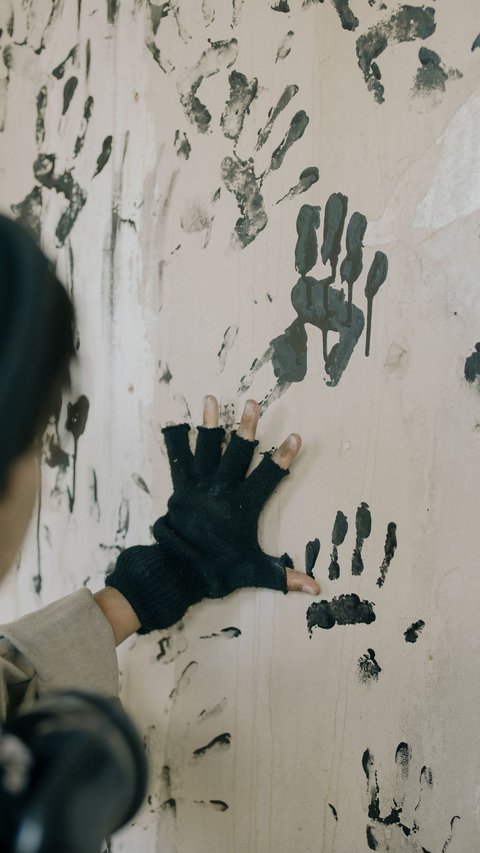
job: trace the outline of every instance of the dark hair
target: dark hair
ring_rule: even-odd
[[[59,414],[62,388],[70,384],[69,364],[75,354],[74,339],[74,309],[66,290],[56,277],[48,260],[28,234],[10,219],[0,216],[0,489],[4,487],[10,465],[44,430],[50,418]]]

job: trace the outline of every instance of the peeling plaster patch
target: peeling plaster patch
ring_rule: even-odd
[[[478,140],[480,136],[480,97],[473,97],[460,107],[447,128],[438,141],[440,151],[432,183],[427,193],[417,206],[412,227],[439,229],[462,217],[480,209],[480,171],[478,167]]]

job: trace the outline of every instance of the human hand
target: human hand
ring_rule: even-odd
[[[259,405],[253,400],[247,402],[237,432],[233,433],[223,456],[221,450],[226,431],[219,424],[218,401],[210,396],[205,399],[203,423],[198,429],[195,453],[190,450],[188,424],[169,425],[163,428],[173,482],[173,493],[169,500],[167,513],[156,521],[153,530],[157,545],[132,547],[122,552],[112,573],[107,579],[107,585],[115,587],[130,602],[142,625],[140,633],[167,627],[179,620],[190,606],[205,598],[220,598],[241,587],[264,587],[283,591],[302,590],[315,595],[320,591],[317,582],[306,574],[295,570],[289,556],[275,557],[265,554],[258,545],[257,532],[259,515],[266,501],[288,470],[301,445],[300,436],[292,433],[273,454],[265,452],[262,462],[246,477],[256,445],[255,435],[259,417]]]

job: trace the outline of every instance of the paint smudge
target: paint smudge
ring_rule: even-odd
[[[203,244],[204,249],[208,245],[211,235],[212,228],[215,215],[213,207],[220,198],[220,191],[216,191],[212,196],[198,198],[190,201],[189,206],[181,217],[180,223],[183,231],[188,234],[205,232]]]
[[[297,195],[305,192],[314,184],[319,181],[319,172],[318,167],[308,167],[302,171],[299,177],[299,181],[281,198],[276,202],[277,204],[284,200],[293,198]]]
[[[110,135],[103,140],[102,149],[97,159],[95,171],[93,177],[95,177],[101,172],[108,162],[110,158],[112,150],[112,145],[113,137]]]
[[[275,61],[276,63],[286,58],[290,54],[292,45],[292,41],[294,36],[294,32],[289,30],[282,40],[278,48]]]
[[[361,683],[366,684],[370,683],[373,681],[378,681],[379,674],[382,670],[375,657],[375,651],[369,647],[366,653],[359,658],[357,663],[358,669],[358,676]]]
[[[74,439],[73,466],[73,473],[72,492],[68,491],[69,499],[69,506],[70,512],[73,512],[76,490],[76,474],[78,450],[78,443],[85,430],[90,406],[88,398],[83,394],[73,403],[67,403],[67,418],[65,424],[66,430],[70,432]]]
[[[320,225],[320,206],[303,205],[300,209],[296,222],[297,240],[295,250],[295,268],[303,278],[311,270],[316,263],[318,258],[318,244],[316,232]]]
[[[340,575],[340,569],[338,561],[338,547],[343,544],[348,530],[348,521],[343,512],[337,511],[336,516],[331,535],[332,549],[328,574],[330,580],[337,580]]]
[[[480,48],[480,33],[479,33],[472,43],[471,49],[472,53],[475,49]]]
[[[153,3],[149,0],[150,13],[151,23],[153,35],[156,35],[160,25],[162,19],[167,16],[170,10],[170,2],[165,2],[158,4]]]
[[[60,174],[55,174],[55,166],[56,158],[54,154],[40,154],[34,164],[34,174],[41,185],[48,189],[53,189],[58,193],[63,195],[68,202],[68,206],[62,214],[56,227],[55,233],[61,247],[63,246],[75,222],[87,199],[86,193],[74,179],[69,169]]]
[[[234,626],[229,626],[231,627],[223,628],[220,632],[216,632],[208,635],[201,635],[199,639],[206,639],[222,637],[230,639],[239,637],[242,633],[240,629]]]
[[[226,329],[221,346],[217,354],[219,361],[219,373],[222,373],[225,368],[227,356],[236,341],[239,329],[238,325],[231,325]]]
[[[185,132],[181,133],[180,130],[176,130],[175,135],[174,141],[174,145],[177,155],[179,159],[188,160],[191,152],[191,146]]]
[[[161,804],[162,811],[169,811],[176,817],[177,804],[175,798],[173,798],[172,794],[171,771],[169,765],[163,765],[161,773],[161,777],[163,790],[163,794],[165,797]]]
[[[42,194],[40,186],[36,185],[21,202],[11,205],[11,211],[19,223],[35,237],[37,241],[40,239],[41,233],[43,203],[42,202]]]
[[[367,299],[367,326],[366,333],[365,354],[368,358],[370,352],[373,306],[373,299],[386,279],[388,272],[388,260],[386,254],[378,250],[375,255],[368,273],[365,288],[365,295]]]
[[[314,578],[313,570],[315,566],[318,556],[320,552],[321,544],[319,539],[315,537],[315,539],[308,542],[305,549],[305,570],[306,574],[313,578]]]
[[[215,737],[204,746],[200,747],[193,751],[193,756],[194,760],[199,759],[212,750],[215,752],[224,751],[230,748],[231,742],[231,735],[228,731]]]
[[[358,62],[368,88],[373,94],[376,100],[380,104],[384,102],[384,87],[381,82],[381,72],[375,60],[386,50],[389,45],[412,41],[419,39],[425,40],[436,30],[435,11],[432,7],[403,5],[390,17],[380,22],[358,38],[356,44],[356,50]]]
[[[59,80],[63,78],[68,64],[71,62],[72,64],[76,61],[78,48],[78,44],[75,44],[69,52],[64,60],[52,70],[52,74],[55,78]]]
[[[334,818],[338,823],[338,813],[335,807],[330,803],[328,803],[329,808],[330,808]]]
[[[223,801],[219,800],[209,800],[208,802],[203,800],[194,800],[193,803],[204,806],[209,806],[213,807],[217,811],[225,812],[229,808],[228,804]]]
[[[65,115],[68,109],[73,98],[75,92],[78,85],[78,78],[72,75],[66,82],[64,86],[63,95],[63,102],[62,115]]]
[[[325,629],[330,629],[337,625],[369,624],[376,619],[373,603],[359,598],[355,593],[342,595],[329,601],[315,602],[308,607],[307,614],[307,625],[310,637],[314,627]]]
[[[80,131],[76,139],[74,147],[74,157],[77,157],[83,148],[89,124],[92,114],[94,104],[94,100],[92,96],[88,96],[85,101]]]
[[[36,121],[35,130],[36,142],[39,147],[44,143],[45,137],[45,116],[48,99],[48,93],[47,89],[44,85],[38,92],[36,100]]]
[[[156,661],[160,660],[167,655],[167,650],[170,645],[170,636],[166,636],[158,640],[159,652],[156,656]]]
[[[244,161],[234,155],[230,157],[224,157],[221,166],[221,176],[226,188],[234,195],[242,216],[237,220],[232,237],[231,246],[235,249],[244,248],[251,243],[266,226],[268,219],[264,206],[264,200],[259,188],[259,181],[255,174],[253,165],[250,160]]]
[[[466,359],[464,367],[464,376],[466,381],[473,384],[477,379],[479,383],[480,388],[480,342],[475,343],[475,350]]]
[[[420,619],[412,624],[404,633],[404,637],[406,642],[410,643],[414,643],[417,641],[420,634],[425,626],[425,622]]]
[[[101,514],[100,507],[98,497],[98,482],[97,475],[95,469],[91,469],[91,474],[90,485],[89,485],[91,497],[91,502],[90,513],[95,514],[97,522],[101,519]]]
[[[278,170],[283,163],[287,152],[292,146],[296,142],[302,137],[309,122],[309,118],[304,110],[299,110],[294,116],[291,121],[288,129],[282,141],[272,154],[271,160],[266,174],[270,171]]]
[[[163,60],[160,50],[153,40],[147,40],[145,41],[145,45],[151,54],[153,58],[156,63],[165,74],[171,73],[175,68],[169,60]]]
[[[352,557],[352,575],[359,575],[364,571],[364,566],[362,556],[362,551],[365,539],[369,538],[371,531],[371,514],[368,505],[363,501],[357,509],[356,518],[356,542],[354,551]]]
[[[342,26],[342,28],[350,31],[354,31],[358,25],[359,21],[352,11],[349,5],[349,0],[332,0],[332,3],[340,19]]]
[[[211,115],[206,106],[198,99],[196,95],[204,79],[212,76],[218,73],[226,67],[230,67],[236,61],[238,50],[238,42],[234,38],[227,41],[212,42],[209,48],[203,52],[197,63],[186,73],[178,84],[178,90],[181,103],[188,118],[200,133],[205,133],[209,130]]]
[[[459,79],[464,75],[457,69],[446,69],[437,53],[424,47],[421,47],[418,54],[421,66],[416,73],[413,86],[414,95],[427,95],[434,91],[445,92],[446,82],[451,79]]]
[[[221,701],[209,709],[203,709],[198,715],[197,722],[201,723],[208,719],[219,716],[225,708],[227,701],[225,696]]]
[[[169,700],[175,701],[178,697],[190,684],[193,676],[198,668],[198,662],[196,661],[189,662],[180,675],[174,687],[169,695]]]
[[[288,0],[278,0],[277,4],[270,6],[272,10],[277,12],[288,13],[290,12],[290,8],[288,4]]]
[[[131,476],[132,481],[142,490],[146,493],[150,495],[150,491],[144,480],[139,474],[134,472]]]
[[[265,126],[258,131],[256,147],[256,151],[260,150],[267,141],[273,128],[275,122],[279,116],[288,105],[292,99],[299,91],[299,87],[295,84],[288,84],[285,88],[276,105],[269,110]]]
[[[164,382],[167,384],[169,384],[172,378],[172,374],[169,367],[167,363],[163,364],[160,360],[159,365],[160,373],[159,378],[159,382]]]
[[[242,131],[246,115],[249,113],[251,104],[257,95],[258,87],[258,81],[256,77],[249,81],[245,75],[235,70],[229,74],[230,96],[226,103],[220,122],[224,136],[237,142]]]
[[[382,816],[380,804],[380,797],[381,793],[373,754],[369,749],[365,750],[362,759],[362,766],[367,780],[368,808],[368,817],[371,823],[367,825],[366,832],[368,846],[371,850],[384,849],[404,849],[404,839],[416,834],[420,828],[415,819],[409,824],[403,822],[403,809],[406,798],[411,758],[411,749],[407,743],[401,742],[397,747],[395,754],[395,763],[397,768],[398,780],[403,789],[403,794],[392,799],[392,807]],[[425,766],[421,770],[419,782],[420,788],[420,795],[414,811],[418,810],[425,787],[431,788],[433,777],[431,769]],[[457,814],[450,820],[450,833],[442,848],[442,853],[446,850],[452,839],[454,823],[461,818]],[[428,853],[427,849],[421,846],[422,853]]]
[[[396,537],[397,526],[393,521],[387,524],[387,530],[384,548],[384,557],[380,569],[380,575],[376,582],[379,587],[383,587],[386,576],[397,547],[397,535]]]

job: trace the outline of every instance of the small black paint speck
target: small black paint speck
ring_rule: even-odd
[[[313,540],[308,542],[306,546],[305,553],[305,570],[306,574],[313,578],[314,578],[313,570],[315,566],[320,550],[320,540],[317,538]]]
[[[338,814],[336,808],[330,803],[328,803],[329,808],[330,808],[335,819],[338,823]]]
[[[423,630],[425,626],[425,622],[421,619],[412,624],[404,633],[405,641],[409,643],[415,643],[417,640],[419,635]]]
[[[372,681],[378,681],[379,674],[382,670],[375,657],[375,652],[373,649],[369,648],[366,653],[359,658],[357,663],[358,667],[358,675],[360,682],[366,684]]]
[[[78,77],[72,76],[66,81],[63,92],[63,104],[62,115],[65,115],[69,107],[74,94],[78,84]]]

